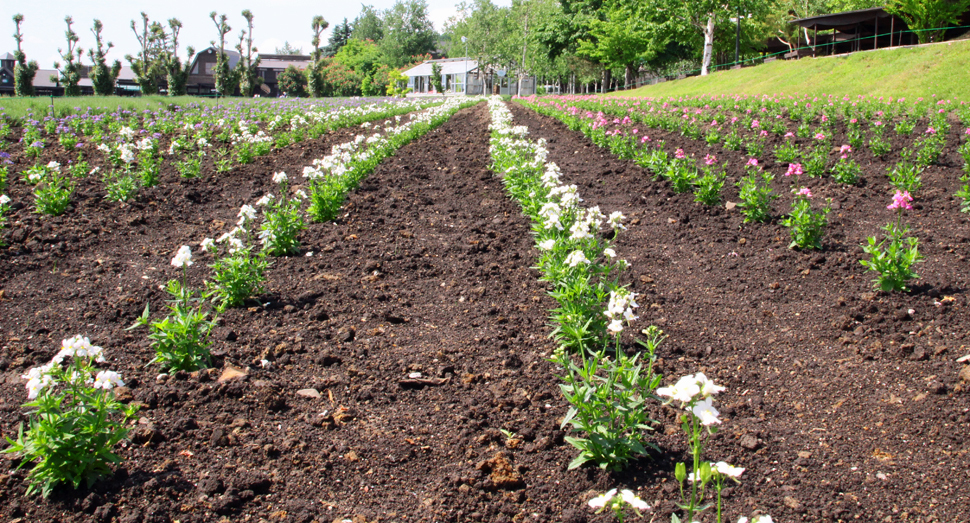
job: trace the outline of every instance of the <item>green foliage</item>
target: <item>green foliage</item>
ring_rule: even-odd
[[[425,0],[397,0],[394,5],[383,13],[381,29],[383,34],[380,40],[380,48],[386,58],[386,63],[392,67],[400,67],[408,63],[411,56],[429,53],[435,49],[437,41],[437,37],[432,24],[428,17],[428,6]]]
[[[337,24],[332,31],[328,41],[328,45],[324,48],[323,52],[325,56],[335,56],[340,49],[350,41],[353,30],[351,26],[348,22],[347,18],[344,18],[342,23]]]
[[[810,198],[811,194],[809,189],[802,188],[796,195],[792,203],[792,209],[789,215],[781,221],[782,225],[789,228],[792,241],[788,248],[811,249],[821,249],[821,240],[824,235],[824,229],[827,224],[827,214],[832,210],[828,204],[819,211],[812,210]]]
[[[23,406],[32,409],[27,433],[21,423],[16,439],[5,438],[10,445],[3,453],[21,455],[18,468],[33,465],[27,476],[29,484],[25,495],[30,496],[38,491],[47,498],[57,485],[66,484],[78,489],[83,485],[90,488],[98,478],[110,474],[110,465],[122,461],[111,450],[126,437],[129,431],[125,425],[139,407],[132,405],[126,406],[117,400],[111,388],[124,385],[118,374],[110,371],[100,371],[94,367],[94,362],[104,362],[102,348],[91,345],[87,338],[79,336],[63,342],[61,351],[47,364],[30,370],[26,375],[30,401]],[[69,357],[70,361],[65,364],[63,360]]]
[[[96,39],[96,47],[89,50],[89,56],[92,60],[94,64],[90,73],[92,84],[96,95],[105,96],[114,94],[115,83],[119,74],[121,69],[121,62],[116,60],[109,69],[106,60],[106,54],[113,46],[112,42],[103,43],[101,34],[103,30],[103,23],[99,20],[95,18],[92,31]]]
[[[279,180],[280,195],[278,199],[267,195],[264,213],[264,218],[259,235],[265,251],[272,256],[282,256],[297,253],[300,247],[298,236],[300,232],[306,228],[300,208],[302,204],[302,199],[299,195],[292,197],[288,197],[288,184],[285,174],[279,173],[273,177]]]
[[[171,18],[168,22],[171,32],[171,42],[170,51],[165,54],[164,65],[168,87],[168,96],[184,96],[187,91],[187,83],[192,61],[195,51],[192,46],[187,47],[188,55],[185,64],[183,65],[178,55],[178,36],[183,24],[176,18]]]
[[[164,61],[167,50],[167,42],[168,36],[160,22],[150,22],[148,15],[142,11],[142,31],[140,35],[137,29],[136,22],[132,20],[130,26],[139,43],[141,50],[137,56],[127,55],[125,57],[131,65],[142,94],[158,94],[160,80],[166,73]]]
[[[290,66],[277,76],[279,90],[287,96],[298,97],[305,97],[308,95],[307,88],[307,76],[301,71],[291,64]]]
[[[442,84],[441,65],[438,63],[433,63],[432,66],[431,83],[437,93],[442,93],[444,92]]]
[[[32,60],[27,63],[26,56],[21,48],[23,37],[21,30],[21,26],[24,19],[23,15],[19,13],[13,16],[13,20],[16,26],[16,32],[14,36],[17,42],[17,49],[14,54],[16,62],[14,69],[14,94],[19,97],[30,96],[34,95],[33,81],[39,67],[36,61]]]
[[[901,224],[901,217],[891,222],[884,227],[885,235],[882,241],[877,241],[876,237],[872,236],[868,237],[868,243],[862,246],[864,252],[870,256],[869,260],[860,260],[861,264],[871,271],[879,272],[879,276],[873,281],[875,287],[884,291],[909,291],[906,285],[909,280],[919,277],[912,269],[913,265],[922,261],[923,257],[918,250],[918,239],[914,237],[905,237],[909,230],[908,226]]]
[[[52,76],[52,80],[63,83],[65,96],[79,96],[81,92],[79,85],[81,77],[81,59],[83,55],[83,49],[76,47],[80,37],[72,30],[73,20],[71,16],[68,16],[64,19],[67,26],[65,33],[67,44],[67,51],[58,50],[62,58],[65,62],[64,68],[60,69],[60,64],[56,63],[54,65],[61,77]]]
[[[218,46],[216,50],[217,54],[217,59],[213,74],[216,92],[222,96],[232,96],[235,92],[238,85],[238,76],[235,70],[231,69],[229,65],[228,55],[225,52],[225,36],[231,31],[231,27],[227,24],[227,14],[218,15],[214,10],[209,15],[219,33]]]
[[[917,37],[920,43],[927,43],[941,40],[944,32],[942,28],[959,25],[960,17],[970,6],[970,0],[890,0],[886,8],[888,12],[902,18],[906,23],[910,30],[916,31]]]
[[[140,319],[130,328],[135,328],[141,325],[149,325],[150,330],[149,337],[156,356],[152,363],[160,363],[165,371],[171,373],[178,371],[193,371],[211,366],[210,345],[209,337],[216,323],[216,319],[208,320],[208,313],[201,310],[201,300],[195,297],[195,293],[174,278],[167,283],[166,290],[172,297],[168,305],[170,312],[164,319],[154,322],[149,321],[150,310],[147,304]]]
[[[755,168],[749,169],[746,176],[736,184],[740,187],[739,196],[742,201],[738,204],[744,217],[744,222],[767,222],[771,217],[771,204],[778,196],[773,193],[771,186],[774,176],[770,172]]]
[[[254,55],[259,50],[252,45],[253,21],[253,15],[251,11],[247,9],[242,11],[242,16],[246,19],[248,26],[248,31],[244,30],[240,37],[240,41],[236,48],[240,55],[240,59],[237,63],[234,74],[238,81],[241,96],[251,97],[254,93],[255,89],[263,83],[263,79],[258,74],[258,70],[261,60],[258,54]],[[244,40],[246,44],[245,49],[243,45]]]

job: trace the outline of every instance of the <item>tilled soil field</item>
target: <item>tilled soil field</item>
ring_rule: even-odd
[[[617,474],[589,468],[565,471],[574,454],[558,426],[566,410],[549,356],[547,310],[555,305],[531,268],[535,254],[528,224],[488,166],[488,112],[480,103],[385,160],[346,201],[345,214],[334,223],[309,225],[300,255],[275,260],[260,300],[221,315],[214,337],[215,370],[159,377],[144,328],[126,331],[148,302],[157,317],[167,297],[158,287],[179,274],[169,261],[183,243],[198,252],[188,280],[197,287],[210,272],[197,244],[231,227],[239,207],[273,190],[272,172],[287,171],[294,180],[306,165],[354,135],[349,129],[276,152],[248,166],[188,182],[166,172],[162,183],[125,207],[105,202],[99,184],[81,185],[73,208],[59,218],[42,218],[25,207],[12,212],[0,257],[0,373],[0,431],[10,437],[25,418],[23,372],[52,358],[62,339],[81,333],[105,348],[111,366],[128,382],[119,397],[143,405],[117,472],[88,490],[57,489],[50,499],[23,498],[25,472],[7,455],[0,471],[0,517],[18,521],[179,522],[202,521],[609,521],[585,506],[590,497],[623,484],[653,506],[646,519],[665,520],[679,495],[671,471],[687,449],[671,408],[653,408],[660,449]],[[970,519],[966,436],[970,403],[955,360],[967,352],[968,223],[930,172],[919,200],[923,207],[906,213],[926,257],[918,287],[908,295],[874,292],[860,264],[860,243],[889,219],[882,187],[840,188],[823,179],[813,190],[838,202],[821,253],[787,251],[787,231],[779,225],[743,225],[736,211],[703,208],[686,195],[674,195],[633,163],[618,160],[554,121],[513,105],[517,123],[549,141],[550,159],[562,167],[564,183],[577,183],[586,204],[624,212],[630,219],[616,250],[633,264],[626,277],[640,297],[642,324],[658,324],[669,337],[659,350],[665,382],[702,370],[729,389],[718,398],[725,423],[705,456],[747,468],[741,485],[726,492],[726,521],[761,510],[779,521],[958,521]]]

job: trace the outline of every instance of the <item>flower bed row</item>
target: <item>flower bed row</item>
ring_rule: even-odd
[[[643,349],[635,350],[621,342],[624,332],[635,320],[636,294],[618,282],[627,262],[617,259],[612,246],[624,228],[620,211],[606,216],[596,207],[583,209],[576,185],[562,185],[557,165],[547,162],[544,141],[529,141],[527,127],[513,126],[511,113],[501,100],[493,98],[488,102],[492,118],[491,152],[494,171],[502,176],[507,191],[533,223],[532,230],[540,254],[536,264],[559,306],[552,311],[553,335],[559,345],[551,359],[560,366],[561,389],[570,406],[561,426],[570,425],[579,435],[565,439],[581,453],[568,465],[571,470],[593,462],[601,467],[618,470],[650,448],[657,449],[648,436],[654,425],[647,410],[659,395],[679,404],[692,458],[689,475],[686,463],[678,463],[673,476],[682,487],[687,480],[688,492],[681,490],[683,515],[690,521],[712,505],[705,503],[708,488],[714,490],[717,522],[721,522],[721,492],[728,479],[735,481],[744,471],[723,462],[711,463],[701,460],[706,440],[716,433],[720,418],[711,396],[724,390],[701,373],[685,376],[671,387],[659,387],[662,377],[654,372],[655,352],[664,335],[655,325],[641,331],[645,340],[636,340]],[[589,501],[589,505],[600,510],[610,509],[621,521],[627,504],[635,511],[650,509],[630,490],[612,490]],[[755,521],[770,522],[770,516],[759,516]],[[604,222],[611,228],[607,234],[601,231]]]
[[[577,111],[520,99],[522,104],[543,114],[560,120],[572,129],[581,131],[596,144],[610,149],[619,158],[632,160],[651,171],[657,178],[667,180],[675,193],[694,192],[696,202],[710,206],[720,204],[729,166],[727,162],[719,165],[714,154],[707,154],[699,166],[679,148],[671,154],[666,150],[664,141],[650,139],[645,129],[641,139],[616,138],[621,133],[603,134],[601,120],[576,115]],[[922,261],[917,238],[908,236],[908,227],[902,223],[902,211],[911,209],[912,195],[921,185],[920,173],[926,166],[902,162],[893,172],[897,175],[890,177],[895,192],[887,209],[897,211],[897,216],[887,224],[882,240],[872,235],[863,249],[870,259],[860,260],[865,267],[877,273],[874,286],[883,290],[908,290],[908,282],[918,277],[912,266]],[[788,228],[791,239],[790,248],[821,249],[832,201],[812,205],[813,193],[804,183],[803,176],[815,177],[800,163],[790,163],[783,177],[790,181],[792,197],[790,211],[779,220],[781,225]],[[742,175],[737,175],[739,207],[747,222],[769,222],[775,218],[773,203],[778,197],[772,186],[776,177],[755,158],[746,161]],[[840,149],[840,159],[831,169],[832,178],[838,183],[852,185],[860,180],[860,167],[849,157],[852,147],[844,144]],[[970,212],[970,166],[961,179],[966,183],[953,195],[963,199],[962,209]],[[820,170],[814,176],[820,176],[826,163],[823,157]],[[962,147],[970,153],[970,141]]]
[[[155,358],[148,364],[158,364],[163,374],[192,371],[211,366],[210,335],[217,322],[217,316],[228,308],[245,305],[262,293],[266,270],[271,266],[270,257],[300,253],[299,232],[305,228],[302,206],[308,197],[301,188],[291,187],[289,177],[283,172],[274,173],[273,180],[279,187],[279,195],[266,194],[253,204],[240,207],[235,228],[216,239],[206,238],[199,243],[204,253],[212,255],[211,273],[202,289],[193,289],[188,282],[189,268],[197,262],[188,244],[180,247],[170,264],[181,270],[182,278],[170,280],[164,289],[170,297],[166,316],[153,320],[150,305],[131,329],[146,327]],[[111,450],[130,430],[127,422],[138,409],[120,404],[111,389],[124,384],[120,374],[95,368],[96,363],[104,361],[102,349],[81,336],[64,340],[62,349],[50,361],[25,373],[31,420],[4,452],[19,454],[21,467],[30,466],[28,495],[37,492],[47,496],[56,485],[64,483],[78,488],[82,483],[90,486],[96,479],[110,471],[110,465],[120,460]],[[335,154],[304,170],[312,194],[323,186],[341,192],[338,203],[327,203],[337,210],[345,192],[354,188],[381,160],[405,144],[441,125],[459,110],[480,101],[473,99],[454,99],[400,122],[387,121],[382,132],[334,147]],[[262,361],[264,368],[273,365],[268,361]]]

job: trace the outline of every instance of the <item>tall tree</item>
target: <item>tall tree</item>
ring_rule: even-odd
[[[650,59],[663,49],[667,39],[661,34],[657,25],[650,22],[641,2],[634,0],[608,0],[603,7],[605,19],[593,18],[588,19],[588,38],[579,40],[577,55],[595,60],[609,69],[625,69],[625,87],[632,87],[640,64]]]
[[[307,83],[310,96],[317,97],[323,96],[324,89],[322,76],[321,51],[320,45],[321,41],[320,37],[322,33],[329,25],[322,15],[313,16],[311,23],[311,27],[314,35],[311,42],[314,48],[311,61],[305,72],[307,77]]]
[[[328,42],[328,44],[323,51],[326,56],[333,56],[337,54],[343,46],[345,46],[351,38],[353,31],[352,27],[348,22],[347,18],[344,18],[342,23],[338,24],[334,27]]]
[[[23,35],[21,31],[21,25],[24,19],[23,15],[18,13],[12,17],[16,25],[16,31],[14,35],[17,43],[17,49],[15,52],[15,57],[16,63],[14,67],[14,86],[15,96],[34,96],[33,80],[39,67],[36,61],[32,60],[27,62],[25,54],[22,49]]]
[[[361,12],[355,19],[352,25],[352,37],[356,39],[365,40],[371,40],[375,42],[380,42],[384,36],[384,16],[372,6],[362,4],[362,8]]]
[[[187,81],[189,76],[192,59],[195,53],[194,47],[190,46],[187,48],[188,56],[184,66],[178,55],[178,43],[179,33],[182,27],[182,23],[176,18],[172,18],[168,20],[168,24],[171,30],[171,40],[170,48],[165,57],[165,67],[168,86],[168,96],[181,96],[186,94]]]
[[[383,37],[379,44],[390,66],[399,67],[408,63],[411,56],[420,55],[431,52],[435,47],[437,38],[432,24],[428,18],[428,7],[425,0],[397,0],[391,8],[384,12],[383,25]]]
[[[254,91],[264,81],[258,75],[258,68],[261,61],[258,54],[254,55],[259,50],[252,45],[253,19],[253,14],[249,9],[242,11],[242,16],[246,19],[249,31],[243,30],[237,49],[240,55],[240,59],[236,66],[239,83],[240,91],[243,96],[251,97]],[[243,39],[246,45],[243,48]]]
[[[92,82],[95,95],[106,96],[114,94],[115,83],[119,74],[121,69],[121,62],[116,59],[110,68],[107,65],[106,53],[113,47],[113,43],[109,42],[105,44],[102,37],[103,25],[100,20],[95,19],[93,24],[92,31],[95,37],[96,43],[95,48],[89,49],[89,57],[92,59],[93,65],[90,75]]]
[[[81,59],[83,55],[83,50],[77,46],[80,37],[72,30],[73,20],[71,16],[66,16],[65,21],[67,28],[65,35],[67,43],[67,50],[65,51],[58,47],[58,52],[65,62],[63,70],[56,61],[53,66],[58,70],[59,78],[55,75],[51,75],[51,81],[59,82],[63,83],[65,96],[79,96],[81,92],[79,85],[81,74]]]
[[[653,19],[658,21],[666,30],[668,34],[688,38],[698,34],[703,39],[701,69],[701,75],[708,75],[713,56],[715,32],[718,22],[728,20],[731,16],[735,16],[739,8],[744,11],[751,12],[760,9],[754,5],[758,3],[765,4],[759,0],[752,0],[745,2],[740,0],[684,0],[659,0],[650,5]]]
[[[160,22],[151,22],[146,12],[141,12],[142,28],[140,35],[135,21],[131,20],[130,27],[135,35],[140,47],[138,56],[128,55],[124,56],[131,66],[142,93],[151,95],[158,93],[160,81],[165,75],[163,56],[167,52],[168,36]]]
[[[235,80],[234,74],[230,67],[228,57],[225,51],[225,37],[231,31],[231,27],[227,24],[227,15],[223,14],[219,15],[214,11],[210,13],[210,17],[215,25],[219,35],[217,51],[217,62],[213,73],[215,84],[215,89],[218,94],[222,96],[229,96],[233,95],[237,84]],[[215,48],[217,42],[214,40],[209,43]]]

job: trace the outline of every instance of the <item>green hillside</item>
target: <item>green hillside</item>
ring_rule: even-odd
[[[895,48],[828,57],[778,60],[761,65],[737,70],[721,71],[705,77],[694,77],[642,87],[634,90],[611,93],[611,96],[659,97],[713,94],[759,94],[858,95],[900,98],[930,97],[935,94],[937,98],[970,101],[970,40],[961,40],[952,42],[915,47]]]

